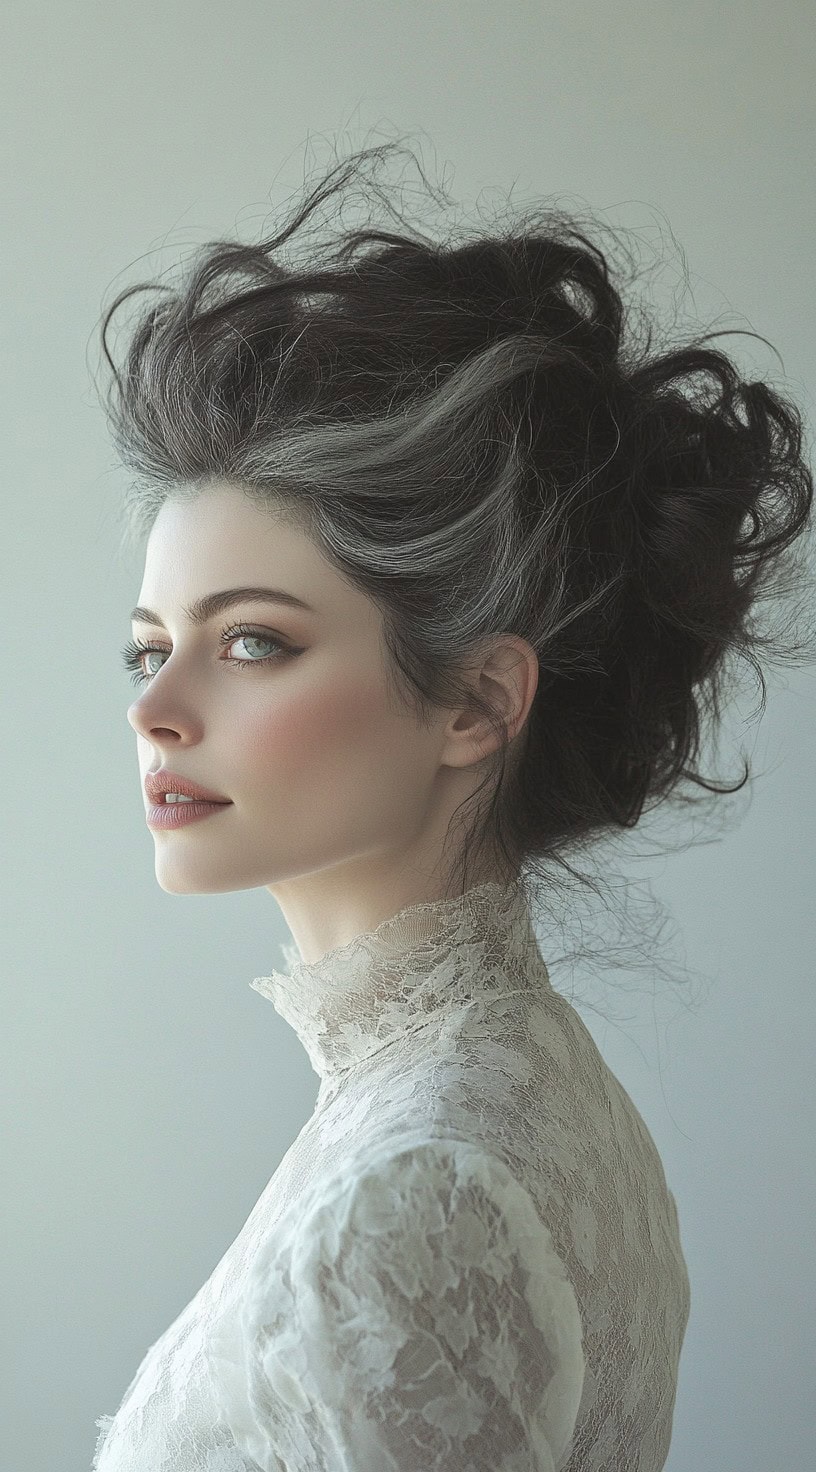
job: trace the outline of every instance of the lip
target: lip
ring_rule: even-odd
[[[233,805],[229,803],[200,802],[195,801],[180,803],[161,803],[147,807],[146,824],[151,828],[173,830],[177,829],[218,813],[222,807]]]
[[[165,806],[165,794],[169,792],[176,793],[202,802],[229,805],[231,801],[179,774],[166,769],[145,773],[144,790],[150,804]]]

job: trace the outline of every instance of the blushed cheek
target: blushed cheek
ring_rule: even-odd
[[[321,771],[347,768],[349,761],[367,760],[366,751],[380,749],[385,738],[381,727],[390,725],[393,719],[385,708],[383,691],[365,682],[342,681],[322,686],[318,692],[310,691],[291,696],[272,711],[259,712],[249,733],[249,750],[253,764],[257,763],[261,771],[296,781],[309,775],[319,779]]]

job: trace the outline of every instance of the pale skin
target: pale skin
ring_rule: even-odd
[[[256,506],[235,486],[220,482],[191,500],[165,502],[149,536],[138,604],[158,613],[164,625],[133,622],[133,637],[161,649],[141,660],[148,677],[126,714],[136,734],[142,798],[145,774],[164,766],[231,800],[213,816],[175,830],[152,829],[158,885],[168,893],[221,893],[264,886],[278,903],[303,961],[311,963],[412,904],[441,897],[456,848],[443,851],[448,824],[458,805],[479,785],[497,738],[473,710],[442,710],[428,729],[395,703],[387,681],[381,614],[374,602],[349,583],[291,517]],[[538,682],[538,658],[528,642],[502,633],[468,669],[468,678],[499,699],[511,742],[525,723]],[[236,603],[198,628],[181,611],[206,593],[255,585],[288,591],[312,607],[309,613],[273,601]],[[253,630],[222,644],[220,634],[240,622]],[[467,885],[500,876],[485,865],[468,876]]]

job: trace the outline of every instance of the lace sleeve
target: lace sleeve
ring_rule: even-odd
[[[287,1231],[276,1235],[257,1256],[241,1304],[214,1329],[208,1365],[219,1411],[241,1450],[265,1472],[298,1472],[319,1465],[336,1472],[558,1472],[570,1448],[583,1386],[582,1324],[574,1291],[531,1197],[496,1156],[461,1140],[428,1140],[359,1159],[353,1171],[335,1175],[307,1200]]]

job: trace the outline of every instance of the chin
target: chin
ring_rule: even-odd
[[[208,894],[232,892],[247,887],[241,884],[221,882],[214,876],[197,875],[193,872],[169,873],[156,868],[156,879],[161,889],[168,894]]]

